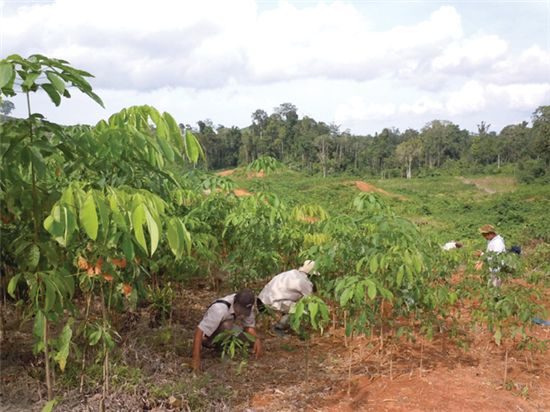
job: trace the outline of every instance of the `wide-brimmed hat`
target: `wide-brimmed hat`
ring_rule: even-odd
[[[236,293],[234,301],[234,306],[237,312],[246,316],[249,316],[251,312],[255,302],[255,294],[251,289],[245,288]]]
[[[315,268],[316,262],[312,260],[306,260],[304,263],[298,270],[307,274],[316,275],[320,274],[319,273],[319,272],[312,270]]]
[[[494,226],[489,224],[486,224],[479,228],[480,235],[481,234],[486,234],[495,233],[496,235],[496,230]]]

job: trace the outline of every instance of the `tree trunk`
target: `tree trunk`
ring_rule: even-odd
[[[325,145],[325,141],[323,138],[322,143],[322,156],[323,162],[322,160],[323,166],[323,177],[325,178],[327,177],[327,173],[326,156]]]

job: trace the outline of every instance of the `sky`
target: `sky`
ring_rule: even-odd
[[[50,120],[62,124],[95,123],[126,107],[147,104],[172,114],[178,122],[195,126],[197,121],[209,119],[216,125],[245,127],[251,123],[251,114],[259,108],[271,114],[281,103],[290,102],[298,108],[298,114],[336,125],[355,134],[373,134],[387,127],[420,129],[433,119],[448,120],[474,133],[482,121],[490,125],[490,131],[499,132],[504,126],[530,120],[537,107],[550,104],[550,0],[526,1],[368,1],[308,1],[224,0],[218,1],[66,0],[46,1],[0,0],[0,59],[16,53],[26,57],[34,53],[63,59],[95,76],[91,81],[94,90],[105,102],[105,110],[79,92],[56,108],[43,93],[32,97],[32,110],[43,114]],[[16,105],[14,116],[26,116],[26,102],[19,96],[11,99]]]

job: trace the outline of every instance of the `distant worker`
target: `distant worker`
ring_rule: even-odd
[[[315,266],[315,262],[311,260],[306,260],[300,268],[283,272],[273,277],[267,285],[263,288],[258,297],[257,303],[260,312],[264,312],[266,307],[281,313],[281,319],[274,325],[275,332],[280,336],[284,335],[284,331],[289,328],[289,312],[298,300],[313,293],[314,289],[313,283],[309,280],[308,275],[316,275],[319,273],[314,270]]]
[[[491,224],[486,224],[479,229],[480,234],[488,241],[486,251],[485,253],[491,253],[498,254],[506,252],[504,240],[501,236],[496,233],[496,229]],[[495,287],[500,287],[502,282],[498,275],[502,265],[494,261],[493,257],[488,257],[489,269],[491,273],[490,275],[489,284]],[[479,260],[476,264],[476,269],[481,270],[483,263]],[[477,251],[476,255],[481,257],[484,253],[481,251]]]
[[[252,290],[245,288],[236,293],[224,297],[213,302],[208,308],[203,318],[195,330],[192,358],[192,369],[199,370],[201,366],[201,347],[215,347],[213,340],[221,332],[232,330],[243,332],[242,328],[238,327],[235,323],[237,321],[241,323],[245,332],[255,337],[253,345],[253,352],[257,358],[261,353],[261,342],[255,331],[255,316],[253,308],[255,301],[255,296]],[[243,334],[239,336],[242,340],[247,340],[246,335]]]
[[[459,242],[452,241],[445,243],[442,247],[443,250],[447,251],[455,249],[458,249],[463,247],[463,243]]]

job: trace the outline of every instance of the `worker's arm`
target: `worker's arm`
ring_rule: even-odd
[[[254,345],[253,347],[253,351],[255,355],[256,359],[260,357],[262,352],[262,345],[258,335],[253,327],[246,327],[245,332],[255,337]]]
[[[202,341],[204,336],[203,332],[198,326],[195,331],[194,339],[193,343],[192,364],[192,368],[196,371],[200,370],[201,364],[201,355]]]

